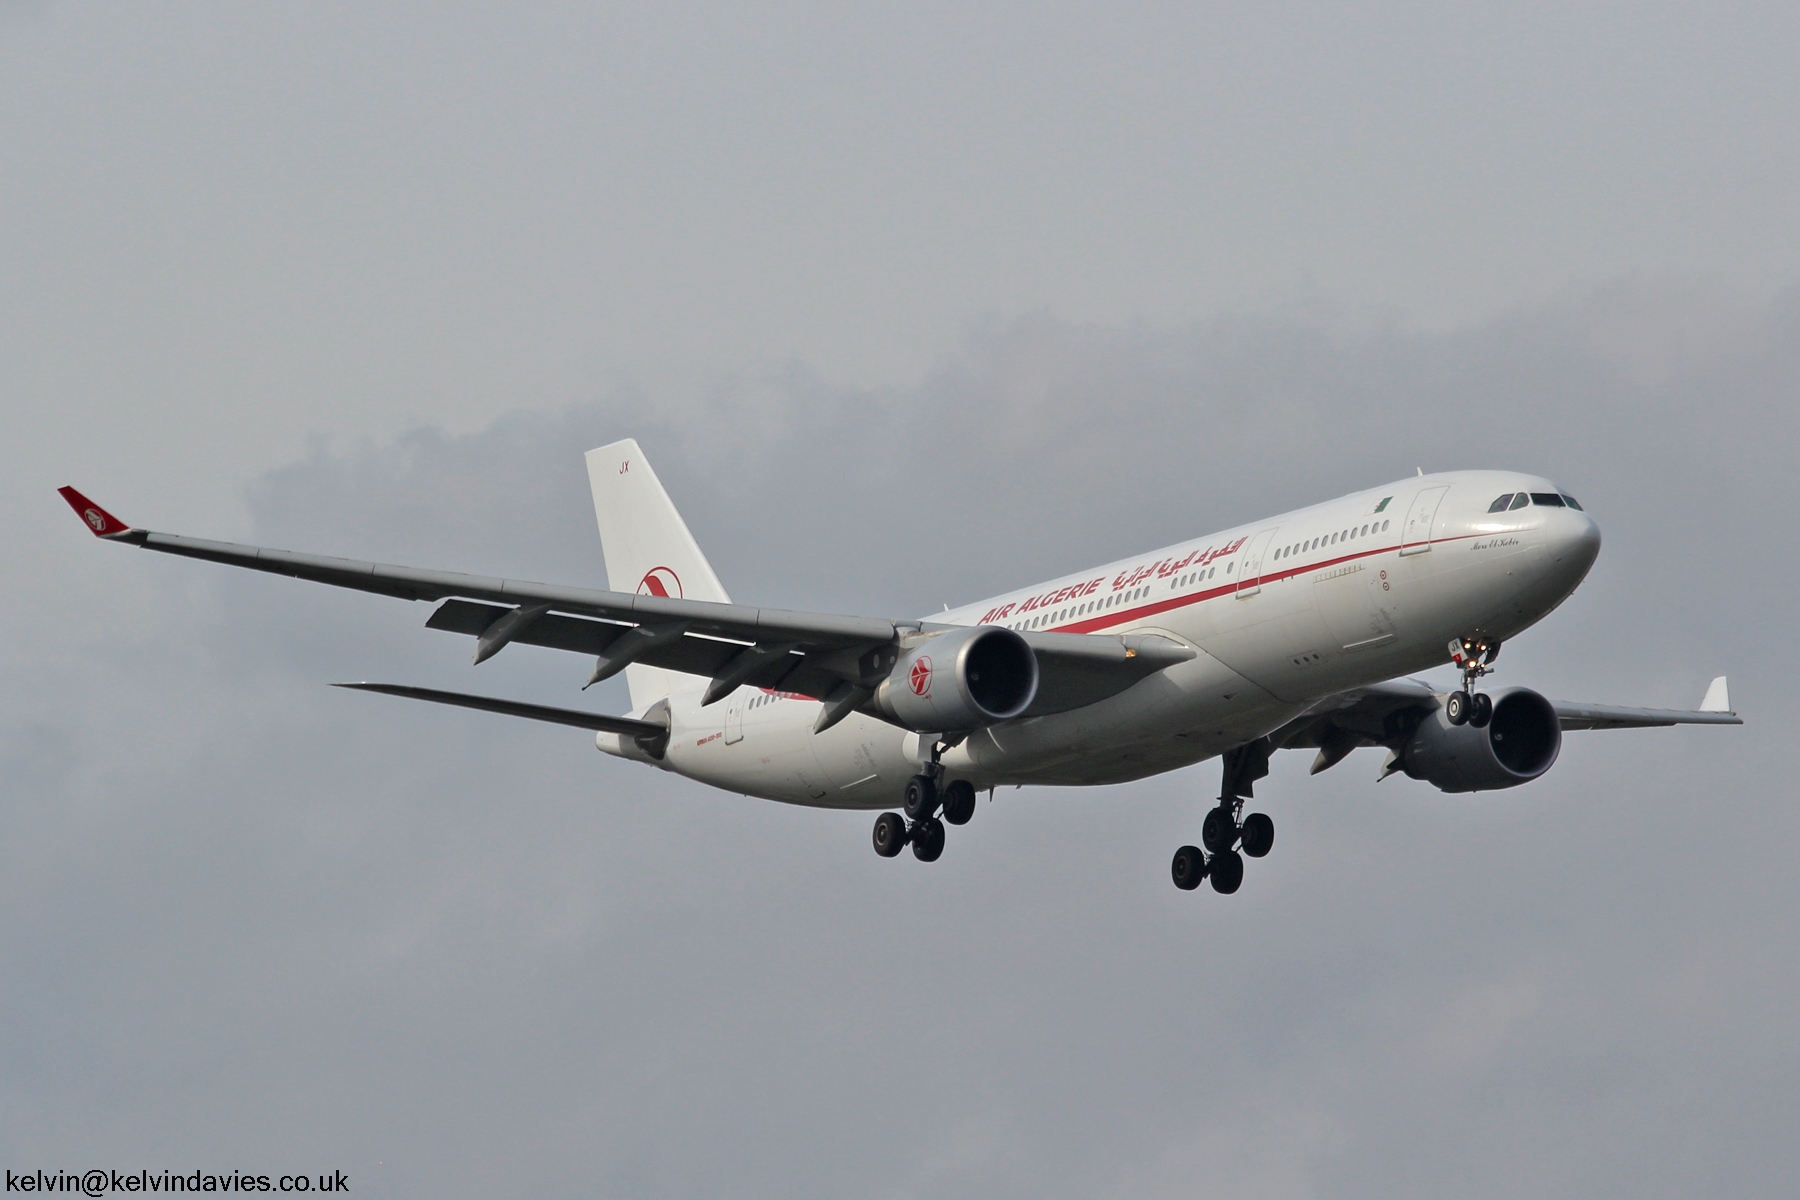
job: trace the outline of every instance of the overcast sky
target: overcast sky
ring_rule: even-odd
[[[1800,17],[1764,6],[1051,6],[160,6],[105,9],[0,0],[0,554],[0,1166],[347,1171],[354,1196],[1790,1196],[1800,1189],[1800,823],[1790,783],[1800,403]],[[579,696],[584,661],[523,646],[471,670],[467,642],[421,628],[430,608],[96,545],[53,492],[71,482],[137,525],[309,550],[574,583],[604,581],[580,454],[623,435],[638,436],[736,600],[906,617],[1425,469],[1504,466],[1550,474],[1597,516],[1606,545],[1587,584],[1503,656],[1499,680],[1569,699],[1690,706],[1724,672],[1745,728],[1571,734],[1552,774],[1516,791],[1460,798],[1377,773],[1373,750],[1309,779],[1306,754],[1279,756],[1258,797],[1281,836],[1235,897],[1175,891],[1167,865],[1218,789],[1217,763],[1119,788],[1002,793],[931,866],[872,855],[868,818],[736,798],[597,754],[582,733],[329,690],[336,679],[414,682],[622,710],[620,683]]]

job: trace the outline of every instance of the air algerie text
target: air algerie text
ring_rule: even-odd
[[[1241,537],[1222,546],[1193,551],[1181,558],[1169,558],[1123,570],[1112,579],[1110,591],[1116,592],[1134,587],[1151,577],[1166,578],[1189,567],[1203,567],[1240,549],[1247,539]],[[1107,580],[1102,576],[991,609],[979,619],[978,624],[989,624],[1017,614],[1023,614],[1058,605],[1094,594]]]

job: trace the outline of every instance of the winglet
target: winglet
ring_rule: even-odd
[[[1728,694],[1727,680],[1726,676],[1719,676],[1712,681],[1697,711],[1704,712],[1732,712]]]
[[[118,538],[132,532],[130,527],[90,500],[74,488],[66,486],[58,489],[59,493],[89,526],[96,536],[104,538]]]

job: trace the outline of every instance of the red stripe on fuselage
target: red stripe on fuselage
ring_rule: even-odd
[[[1234,581],[1199,592],[1146,602],[1126,610],[1094,615],[1043,630],[1049,632],[1088,633],[1222,596],[1234,595],[1238,589]],[[1385,547],[1350,554],[1303,566],[1288,568],[1273,573],[1265,572],[1259,576],[1259,586],[1361,559],[1398,551],[1405,544],[1392,544]],[[1433,540],[1429,544],[1433,546],[1453,541],[1489,535],[1477,533]]]

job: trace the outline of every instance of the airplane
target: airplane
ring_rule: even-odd
[[[1275,827],[1267,814],[1242,812],[1277,749],[1314,749],[1313,775],[1367,746],[1386,750],[1378,780],[1398,773],[1454,794],[1512,787],[1542,777],[1557,760],[1564,731],[1740,723],[1721,675],[1693,711],[1554,702],[1526,687],[1481,688],[1503,645],[1554,611],[1583,581],[1601,549],[1600,527],[1573,497],[1542,476],[1487,469],[1421,474],[925,617],[903,620],[749,607],[733,603],[634,439],[589,450],[586,461],[610,591],[371,563],[191,538],[128,526],[71,487],[59,491],[98,537],[142,548],[437,605],[426,627],[472,637],[477,666],[515,642],[592,656],[587,685],[624,673],[632,709],[622,716],[395,684],[360,682],[335,685],[593,730],[598,750],[744,795],[821,808],[880,810],[871,838],[879,856],[938,860],[948,832],[973,818],[978,792],[1023,785],[1097,786],[1125,782],[1220,758],[1222,791],[1201,822],[1200,844],[1179,847],[1170,866],[1177,888],[1237,892],[1245,861],[1271,852]],[[1450,662],[1461,683],[1445,691],[1408,676]]]

